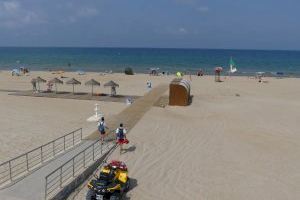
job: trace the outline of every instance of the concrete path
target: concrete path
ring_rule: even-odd
[[[67,161],[83,150],[97,140],[99,137],[98,130],[93,133],[85,140],[83,140],[81,144],[73,149],[64,153],[56,158],[15,184],[6,189],[0,190],[0,199],[7,200],[39,200],[44,199],[45,193],[45,177],[53,171],[62,165]],[[128,107],[124,110],[118,115],[112,119],[107,119],[106,122],[109,127],[111,131],[117,128],[120,122],[124,124],[126,128],[130,130],[166,91],[168,89],[168,85],[159,85],[148,93],[143,97],[136,100],[132,105]]]
[[[7,200],[20,200],[18,199],[27,200],[39,200],[44,199],[45,193],[45,177],[54,170],[61,166],[67,161],[93,143],[96,140],[83,140],[80,145],[62,154],[53,160],[46,164],[23,179],[11,186],[7,188],[0,190],[0,199]]]

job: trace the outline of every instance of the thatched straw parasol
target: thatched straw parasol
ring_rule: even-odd
[[[55,87],[55,93],[57,93],[57,84],[63,84],[63,81],[57,78],[55,78],[53,79],[48,82],[53,83],[54,83]]]
[[[222,67],[215,67],[214,71],[215,69],[215,81],[217,82],[221,82],[220,77],[221,73],[223,69]]]
[[[82,83],[74,78],[71,79],[66,82],[66,84],[72,84],[73,88],[73,95],[74,93],[74,85],[79,85]]]
[[[115,96],[116,94],[116,87],[119,87],[119,84],[118,84],[111,80],[111,81],[108,82],[104,84],[104,87],[111,87],[111,96]]]
[[[93,86],[100,86],[100,83],[93,79],[90,80],[85,83],[85,85],[89,85],[92,86],[92,93],[91,93],[93,96]]]
[[[38,85],[38,91],[40,91],[40,84],[38,83],[42,82],[43,83],[48,82],[46,80],[41,78],[39,75],[35,80]]]

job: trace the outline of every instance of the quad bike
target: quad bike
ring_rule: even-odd
[[[127,167],[124,162],[112,160],[109,164],[106,164],[100,171],[99,176],[95,176],[95,179],[91,180],[88,184],[89,191],[88,191],[86,196],[86,200],[121,200],[124,195],[129,189],[129,184],[130,180],[128,176],[128,172]]]

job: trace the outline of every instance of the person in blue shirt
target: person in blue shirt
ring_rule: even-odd
[[[127,137],[126,139],[126,134],[127,132],[125,128],[124,129],[122,122],[119,127],[119,128],[116,129],[116,141],[118,145],[119,143],[120,147],[120,154],[122,153],[123,149],[123,144],[127,144],[128,142]]]
[[[104,117],[101,117],[101,119],[98,124],[98,130],[100,134],[100,139],[101,143],[103,143],[106,132],[106,128],[107,129],[109,128],[107,127],[105,122]]]

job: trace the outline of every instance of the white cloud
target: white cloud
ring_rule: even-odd
[[[25,9],[19,1],[12,1],[8,0],[6,1],[0,2],[0,27],[10,28],[14,28],[21,27],[25,25],[36,24],[44,23],[45,22],[36,12],[29,10]]]
[[[11,13],[16,12],[19,10],[20,6],[19,2],[13,1],[4,1],[3,3],[2,1],[2,6],[4,9],[4,11],[9,12]]]
[[[93,17],[99,14],[98,10],[94,8],[90,7],[77,8],[74,6],[69,7],[69,5],[68,5],[64,8],[68,10],[66,10],[67,15],[65,15],[62,19],[58,20],[63,23],[74,23],[78,22],[81,18],[86,18]]]
[[[88,17],[98,15],[98,10],[94,8],[86,7],[85,8],[81,8],[78,12],[78,14],[77,12],[78,16],[84,17]]]
[[[188,33],[188,31],[184,28],[179,28],[178,31],[179,33],[184,34]]]
[[[201,7],[197,7],[196,10],[199,12],[204,13],[209,11],[209,8],[206,6],[199,6]]]
[[[180,4],[187,5],[194,5],[195,4],[195,0],[175,0],[175,2]]]

